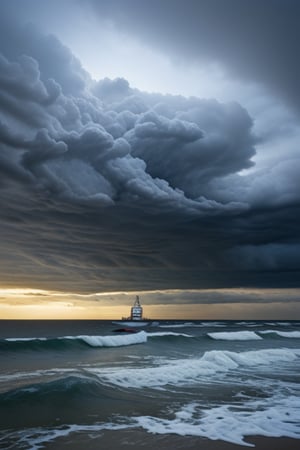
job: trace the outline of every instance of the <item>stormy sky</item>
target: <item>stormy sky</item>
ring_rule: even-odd
[[[300,288],[300,261],[299,222],[300,178],[300,87],[299,29],[300,3],[296,0],[82,0],[1,0],[0,5],[0,281],[2,287],[56,290],[89,294],[94,292],[248,288],[253,289]]]

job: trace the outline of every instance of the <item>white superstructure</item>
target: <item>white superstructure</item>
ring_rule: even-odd
[[[137,294],[134,304],[131,309],[131,314],[130,319],[133,320],[142,320],[143,313],[143,309],[140,303],[139,297]]]

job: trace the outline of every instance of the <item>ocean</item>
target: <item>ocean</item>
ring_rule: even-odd
[[[185,449],[227,449],[258,445],[267,438],[266,448],[298,448],[300,437],[300,322],[248,321],[165,321],[151,322],[134,333],[115,333],[120,326],[110,321],[0,321],[0,449],[91,449]],[[282,447],[268,444],[282,442],[279,438],[286,438]]]

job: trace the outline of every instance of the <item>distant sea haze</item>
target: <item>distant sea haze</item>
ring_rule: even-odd
[[[132,332],[116,331],[117,325],[110,321],[23,321],[20,327],[17,321],[1,321],[0,341],[0,449],[90,449],[109,448],[120,449],[139,448],[152,449],[158,446],[163,450],[171,448],[231,450],[253,445],[260,449],[266,449],[282,443],[285,449],[299,449],[300,429],[300,322],[226,321],[166,321],[150,322]]]

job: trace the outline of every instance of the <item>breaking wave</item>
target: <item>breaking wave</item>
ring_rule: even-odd
[[[260,366],[292,362],[300,358],[300,349],[266,349],[254,351],[239,352],[213,350],[206,352],[201,358],[179,359],[170,361],[157,367],[137,368],[119,368],[114,371],[108,371],[106,374],[102,369],[94,368],[87,368],[86,370],[98,377],[101,381],[122,387],[139,389],[148,387],[160,389],[165,386],[170,385],[176,386],[181,385],[192,385],[203,381],[205,378],[235,370],[242,368],[250,368]]]
[[[194,337],[194,336],[184,333],[178,333],[170,331],[171,332],[147,332],[147,336],[150,337],[167,337],[171,336],[176,337],[184,337],[189,338]]]
[[[34,350],[53,349],[70,349],[70,347],[86,346],[93,347],[114,347],[125,346],[144,343],[147,341],[147,334],[143,331],[137,333],[125,335],[90,336],[89,335],[71,336],[66,336],[55,338],[8,338],[0,341],[0,350],[7,350],[30,349]]]
[[[296,383],[275,382],[271,375],[274,368],[278,369],[292,367],[296,370],[300,360],[300,349],[277,348],[238,352],[222,350],[211,350],[197,357],[180,359],[157,361],[152,366],[130,365],[92,366],[88,364],[72,368],[56,368],[24,373],[16,372],[16,388],[0,393],[0,415],[3,419],[4,436],[0,438],[0,447],[36,450],[44,448],[49,443],[53,441],[59,446],[59,440],[73,433],[89,434],[94,432],[99,437],[106,431],[138,428],[146,433],[151,433],[163,435],[176,434],[183,436],[196,436],[226,441],[241,445],[252,445],[247,442],[247,437],[255,435],[276,437],[281,436],[300,438],[300,410]],[[225,384],[229,382],[242,387],[231,401],[225,396],[223,402],[208,402],[200,395],[195,399],[193,387],[200,387]],[[164,396],[167,400],[168,410],[160,409],[154,414],[150,407],[148,416],[144,409],[138,409],[143,401],[143,395],[147,400],[147,405]],[[34,416],[28,428],[16,431],[9,429],[9,413],[14,422],[18,416],[23,424],[23,415]],[[47,417],[47,423],[55,424],[58,409],[63,411],[67,404],[68,415],[63,417],[59,426],[43,426],[43,416]],[[184,396],[184,402],[180,404],[174,392],[182,391],[183,387],[192,388],[193,398],[189,395]],[[258,386],[259,394],[253,398],[246,390],[248,385],[251,389]],[[92,418],[92,422],[85,424],[81,422],[87,412]],[[134,398],[138,398],[137,410],[132,414],[132,403]],[[128,339],[135,339],[139,333],[128,336],[113,336]],[[266,374],[264,388],[259,373]],[[106,415],[107,402],[110,402],[110,416]],[[133,390],[139,390],[139,396],[133,395]],[[14,374],[5,374],[11,381]],[[159,338],[173,338],[173,335]],[[55,404],[55,408],[48,407]]]
[[[69,336],[65,336],[53,338],[42,337],[20,338],[8,338],[0,340],[0,351],[19,351],[26,350],[41,351],[52,350],[59,351],[76,349],[93,348],[118,347],[145,343],[150,339],[160,340],[168,342],[172,339],[180,339],[184,340],[192,338],[196,340],[211,339],[225,341],[247,341],[267,339],[274,336],[284,339],[296,338],[300,339],[300,331],[279,331],[277,330],[253,331],[212,332],[197,336],[192,334],[168,330],[164,331],[156,331],[150,332],[142,330],[137,332],[98,336],[87,335]]]
[[[237,331],[233,332],[224,332],[208,333],[207,335],[211,338],[217,340],[239,341],[250,340],[258,340],[262,339],[262,337],[251,331]]]
[[[130,388],[139,389],[148,388],[160,389],[168,385],[176,386],[193,385],[207,380],[214,376],[234,372],[238,377],[239,369],[244,371],[261,366],[270,367],[283,365],[300,360],[300,349],[283,349],[267,349],[239,352],[215,350],[208,351],[198,358],[170,359],[152,367],[134,367],[130,366],[108,367],[99,367],[83,366],[77,369],[63,368],[40,370],[33,372],[21,372],[4,375],[0,377],[4,382],[8,379],[26,383],[25,387],[19,388],[15,390],[0,394],[0,405],[5,400],[31,396],[45,395],[46,392],[83,391],[86,397],[91,390],[104,386],[106,390],[113,386],[118,386],[122,388]],[[53,380],[51,381],[27,385],[29,381],[35,379],[44,381],[47,377]]]
[[[260,334],[274,334],[281,337],[286,338],[300,338],[300,331],[286,331],[270,330],[266,330],[264,331],[260,331]]]
[[[135,333],[127,333],[111,335],[99,336],[82,335],[76,336],[65,336],[54,338],[39,337],[25,338],[8,338],[0,340],[0,350],[10,350],[14,351],[23,350],[67,350],[88,347],[98,348],[105,347],[118,347],[146,343],[149,338],[161,339],[180,338],[190,338],[194,336],[184,333],[178,333],[170,331],[152,332],[139,331]]]

